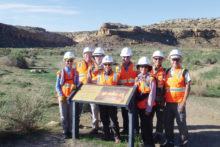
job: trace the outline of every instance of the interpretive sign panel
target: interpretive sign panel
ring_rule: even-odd
[[[103,104],[107,105],[124,106],[128,105],[136,89],[136,87],[120,86],[108,86],[98,85],[84,84],[76,94],[73,99],[73,101],[79,102]]]

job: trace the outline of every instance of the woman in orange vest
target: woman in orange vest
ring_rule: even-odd
[[[153,53],[152,58],[151,58],[154,64],[154,65],[151,71],[151,74],[156,78],[157,82],[156,98],[155,99],[156,104],[154,108],[156,115],[157,120],[156,123],[156,131],[154,135],[154,143],[158,143],[163,144],[166,142],[165,135],[163,134],[164,126],[164,115],[165,99],[163,95],[164,95],[164,84],[165,70],[166,70],[162,65],[164,59],[164,55],[162,51],[161,51],[158,50]]]
[[[176,117],[176,120],[180,134],[181,138],[181,146],[187,146],[188,140],[188,131],[186,123],[186,109],[185,111],[186,105],[186,101],[189,95],[190,90],[190,86],[191,80],[188,70],[185,69],[180,66],[180,64],[182,60],[182,56],[181,52],[177,49],[175,49],[170,52],[168,59],[169,58],[172,67],[167,70],[165,76],[165,96],[166,102],[165,113],[166,117],[165,124],[165,132],[167,140],[167,144],[164,146],[174,146],[174,120]]]
[[[144,144],[144,146],[154,147],[153,136],[152,134],[153,130],[153,109],[152,109],[155,104],[156,88],[156,81],[152,75],[151,76],[150,72],[152,69],[152,67],[148,58],[146,57],[141,57],[138,62],[137,67],[140,73],[137,77],[135,83],[136,86],[137,84],[138,93],[136,97],[136,101],[138,109],[141,122],[141,133]]]
[[[102,139],[105,140],[109,140],[110,138],[110,129],[109,127],[110,123],[110,119],[111,117],[112,125],[112,129],[115,141],[115,143],[116,143],[120,142],[119,125],[117,115],[117,107],[115,106],[108,106],[100,105],[99,107],[101,120],[103,124],[103,132],[104,134]],[[97,76],[97,84],[100,85],[118,85],[119,80],[120,76],[119,73],[113,71],[112,68],[113,64],[113,60],[111,56],[105,56],[102,61],[102,62],[104,69],[100,71],[98,75]]]
[[[59,71],[57,72],[56,89],[58,96],[60,113],[61,117],[61,123],[63,131],[63,137],[64,139],[71,138],[72,136],[72,112],[73,106],[72,108],[72,103],[68,104],[66,101],[66,99],[76,87],[76,86],[78,83],[78,75],[76,69],[72,67],[75,57],[73,53],[71,52],[67,52],[64,54],[64,58],[63,60],[65,64],[65,67]]]

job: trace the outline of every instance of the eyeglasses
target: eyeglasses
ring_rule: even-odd
[[[112,64],[102,64],[105,66],[112,66]]]
[[[173,61],[177,61],[177,62],[181,60],[179,58],[175,58],[171,60]]]
[[[152,59],[162,61],[164,59],[162,58],[154,58]]]
[[[148,68],[150,66],[146,65],[140,65],[140,68]]]
[[[68,60],[65,62],[73,62],[73,60]]]

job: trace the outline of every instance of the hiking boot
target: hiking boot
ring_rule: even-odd
[[[159,143],[159,144],[163,145],[166,144],[166,139],[164,134],[160,133],[156,133],[153,138],[155,144]]]
[[[174,147],[174,142],[170,141],[168,142],[164,145],[160,145],[160,147]]]
[[[68,138],[72,138],[72,132],[68,132],[67,134]]]

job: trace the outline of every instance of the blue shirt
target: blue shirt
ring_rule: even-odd
[[[57,92],[59,96],[63,96],[60,83],[61,78],[58,74],[57,76],[56,84],[56,88],[55,86]],[[65,66],[64,70],[65,70],[66,73],[70,76],[71,76],[71,72],[72,68],[69,68]],[[76,86],[77,84],[78,86],[79,81],[79,77],[77,74],[76,79],[76,81],[74,81]]]

